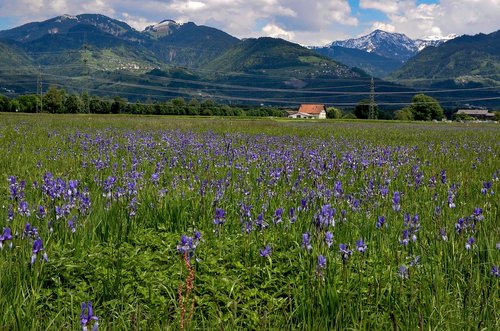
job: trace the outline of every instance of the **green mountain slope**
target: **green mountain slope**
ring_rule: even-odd
[[[377,54],[356,49],[337,46],[330,46],[328,47],[314,48],[313,50],[320,54],[328,57],[336,61],[344,64],[350,67],[356,67],[361,69],[375,77],[383,78],[402,66],[403,62],[393,59],[384,57]]]
[[[500,86],[500,30],[487,35],[481,34],[473,36],[463,36],[449,41],[437,47],[429,47],[425,49],[389,76],[390,80],[408,85],[426,87],[432,86],[449,87],[480,86]]]
[[[221,56],[207,64],[206,69],[215,72],[271,73],[275,75],[282,74],[286,77],[299,79],[304,78],[311,78],[321,76],[352,78],[360,77],[360,73],[352,71],[347,67],[318,54],[313,51],[296,44],[280,39],[265,37],[255,39],[247,39],[242,41],[231,48]]]
[[[188,67],[200,67],[208,62],[224,53],[228,49],[240,40],[222,31],[212,28],[204,26],[199,26],[191,22],[183,24],[178,24],[173,22],[169,33],[162,35],[155,31],[147,30],[143,34],[153,37],[145,44],[163,63],[173,65]]]

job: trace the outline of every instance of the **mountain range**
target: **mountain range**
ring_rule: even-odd
[[[372,75],[383,78],[402,66],[407,61],[429,46],[436,47],[458,36],[450,35],[444,38],[431,37],[424,39],[412,39],[405,35],[400,33],[391,33],[380,30],[376,30],[369,34],[356,38],[345,40],[334,41],[329,45],[321,47],[312,47],[312,49],[333,59],[351,66],[355,66],[360,68]]]
[[[451,58],[456,64],[462,56],[470,57],[472,53],[463,51],[462,47],[473,49],[476,43],[484,48],[474,53],[475,58],[468,67],[455,68],[460,78],[474,77],[475,86],[498,86],[499,53],[494,45],[498,34],[462,37],[450,41],[438,40],[412,40],[404,35],[377,30],[362,38],[331,42],[329,46],[308,48],[280,39],[264,37],[240,40],[220,30],[190,22],[181,24],[171,20],[166,20],[138,31],[123,22],[98,14],[85,14],[74,16],[64,15],[42,22],[29,23],[0,33],[0,91],[12,91],[18,93],[35,93],[39,77],[46,86],[52,84],[77,92],[85,90],[95,94],[112,95],[120,94],[130,100],[161,99],[177,96],[188,98],[205,98],[246,103],[295,104],[306,102],[319,102],[349,106],[369,97],[370,76],[387,77],[386,81],[375,78],[377,103],[395,107],[409,101],[418,88],[439,85],[441,79],[446,84],[456,73],[451,68],[447,71],[432,69],[436,65],[442,68]],[[456,97],[453,93],[439,93],[440,98],[448,103]],[[435,75],[439,71],[439,79],[428,81],[422,75]],[[401,86],[409,79],[411,83],[417,80],[424,84],[406,83],[409,87]],[[454,43],[466,37],[466,42]],[[479,65],[485,70],[478,70],[474,65]],[[420,72],[418,67],[428,68]],[[461,88],[460,84],[454,84],[455,88]]]

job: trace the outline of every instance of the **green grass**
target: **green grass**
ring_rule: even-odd
[[[191,320],[185,322],[186,330],[418,330],[495,330],[500,328],[500,278],[490,274],[491,267],[500,265],[499,182],[492,179],[500,174],[500,129],[497,124],[423,123],[343,121],[297,121],[278,119],[192,118],[188,117],[0,114],[0,208],[2,219],[0,226],[12,228],[14,247],[0,249],[0,330],[72,330],[80,328],[80,303],[92,300],[101,330],[179,330],[180,322],[179,285],[185,284],[189,272],[177,248],[181,235],[192,236],[196,229],[203,234],[191,262],[195,272],[193,295],[195,302]],[[69,214],[57,219],[55,207],[69,203],[62,196],[52,199],[41,190],[46,172],[66,182],[77,179],[79,193],[87,188],[91,203],[88,213],[78,211],[82,201],[77,199]],[[22,235],[26,221],[37,227],[49,260],[29,264],[34,240]],[[250,205],[253,221],[262,212],[269,228],[243,233],[240,204]],[[419,214],[420,224],[416,241],[401,246],[404,213]],[[118,179],[113,192],[135,178],[137,194],[124,193],[119,199],[105,196],[103,181],[112,176]],[[326,203],[336,209],[335,226],[317,229],[312,221]],[[457,233],[454,226],[460,218],[468,217],[479,207],[485,218],[467,233]],[[25,198],[10,199],[8,176],[26,181]],[[213,224],[216,207],[226,211],[226,222],[218,228]],[[344,262],[339,251],[340,243],[348,244],[353,254]],[[392,210],[393,192],[401,192],[401,211]],[[24,217],[18,208],[22,199],[28,202],[32,216]],[[356,251],[356,240],[363,238],[369,247],[364,254]],[[302,234],[311,233],[311,251],[302,247]],[[318,255],[327,257],[326,269],[317,274]],[[282,223],[273,224],[275,209],[284,208]],[[335,241],[329,249],[324,240],[325,231],[332,231]],[[491,182],[494,195],[480,193],[484,182]],[[264,259],[258,252],[270,243],[272,255]],[[296,207],[297,221],[291,225],[287,211]],[[39,204],[44,206],[49,214],[44,218],[36,217]],[[409,268],[407,279],[397,275],[401,264]],[[375,225],[378,216],[385,216],[387,225],[379,229]],[[342,182],[343,195],[334,196],[335,182]],[[464,249],[469,236],[476,238],[471,250]],[[453,192],[455,208],[448,207],[449,192]],[[307,210],[298,210],[302,199],[307,199]],[[439,230],[445,228],[449,240],[442,240]],[[159,177],[156,185],[150,178],[158,169]],[[135,196],[135,216],[129,213]],[[13,219],[8,221],[8,209],[13,207]],[[419,255],[420,263],[411,267],[410,263]],[[441,183],[441,171],[446,170],[446,181]],[[186,302],[186,321],[192,306]],[[387,196],[382,195],[380,187],[387,187]],[[74,220],[74,234],[67,221]],[[420,186],[414,180],[422,174]],[[428,185],[434,175],[437,184]]]

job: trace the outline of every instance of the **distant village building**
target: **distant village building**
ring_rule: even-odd
[[[495,116],[493,113],[489,113],[488,110],[476,109],[459,109],[456,114],[460,115],[461,114],[470,116],[478,120],[493,120]]]
[[[318,119],[326,119],[326,109],[325,105],[321,104],[303,104],[299,107],[298,111],[288,111],[288,117],[291,118],[297,118]]]

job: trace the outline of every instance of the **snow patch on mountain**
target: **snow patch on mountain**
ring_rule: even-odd
[[[446,41],[454,38],[457,35],[450,35],[446,37],[442,37],[432,36],[427,38],[414,40],[401,33],[392,33],[380,30],[376,30],[371,33],[362,37],[339,41],[335,41],[330,44],[329,47],[337,46],[362,50],[368,52],[377,54],[386,57],[398,60],[404,62],[415,55],[427,46],[437,46]]]
[[[170,29],[174,28],[178,28],[183,24],[178,23],[173,20],[169,19],[166,19],[156,24],[147,26],[144,31],[155,32],[172,30]]]

